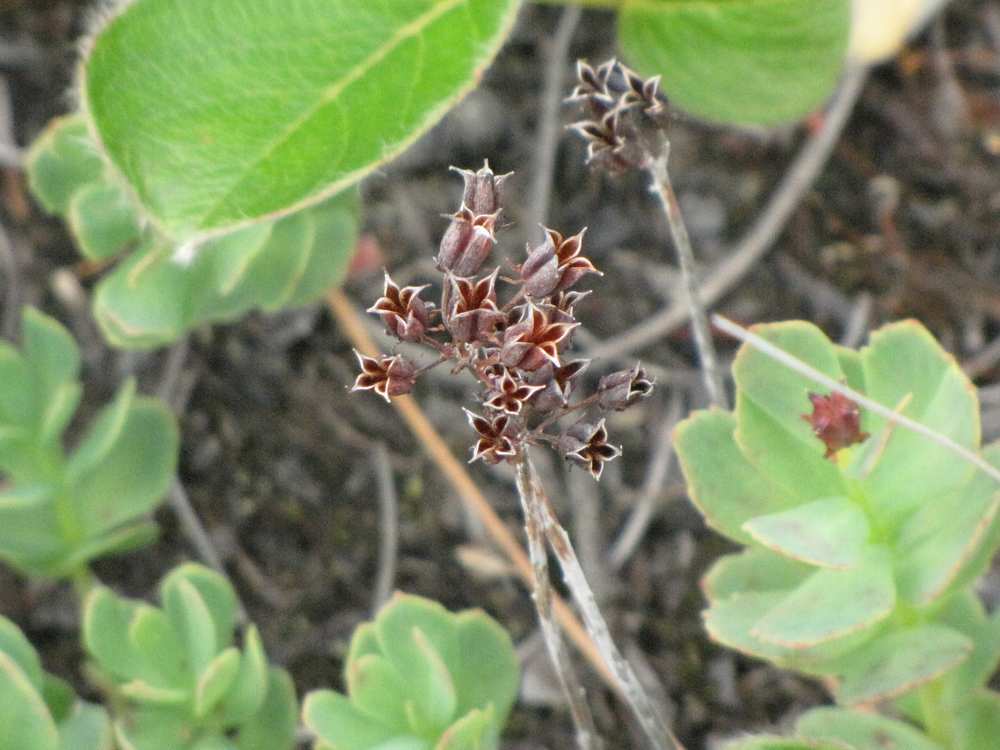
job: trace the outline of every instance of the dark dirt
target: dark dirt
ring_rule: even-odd
[[[400,501],[398,588],[438,599],[451,608],[482,606],[499,619],[520,644],[536,630],[532,604],[434,467],[388,407],[375,397],[346,393],[356,366],[347,341],[321,307],[271,317],[257,316],[194,334],[172,395],[183,406],[181,476],[274,660],[289,666],[301,691],[340,683],[341,662],[352,627],[369,616],[381,534],[371,456],[376,441],[387,445]],[[836,338],[867,308],[866,329],[903,315],[921,318],[974,373],[983,389],[986,438],[1000,436],[1000,399],[992,386],[1000,375],[1000,281],[1000,14],[989,0],[955,1],[939,28],[920,37],[870,79],[834,155],[770,253],[717,308],[741,322],[808,317]],[[698,577],[728,545],[706,529],[684,498],[676,468],[661,490],[659,514],[618,578],[598,562],[606,612],[620,642],[656,675],[669,697],[676,733],[693,750],[736,732],[774,728],[825,697],[822,688],[709,644],[701,628]],[[377,259],[350,279],[346,291],[360,307],[378,295],[383,261],[403,283],[422,278],[460,188],[448,165],[478,166],[485,157],[499,171],[516,171],[502,246],[514,258],[536,230],[522,222],[536,168],[543,51],[561,11],[530,6],[480,88],[406,155],[365,182],[365,244]],[[669,302],[674,277],[665,228],[640,180],[607,181],[582,166],[583,145],[567,134],[559,142],[549,223],[568,232],[588,224],[588,253],[606,274],[579,312],[592,334],[612,338]],[[720,129],[677,116],[671,169],[700,259],[707,266],[721,258],[760,210],[808,131],[804,125],[769,134]],[[109,353],[95,332],[83,299],[94,280],[79,266],[67,232],[30,202],[18,171],[0,168],[0,219],[15,241],[17,293],[2,300],[9,320],[11,304],[36,304],[68,323],[85,348],[88,395],[83,414],[92,412],[131,371],[149,392],[160,385],[167,355]],[[637,497],[668,398],[680,398],[685,410],[705,405],[686,328],[634,355],[668,370],[655,399],[609,423],[613,438],[624,444],[625,458],[609,468],[597,504],[553,463],[551,492],[580,546],[599,562],[622,527]],[[0,110],[8,83],[16,142],[27,145],[50,117],[64,111],[84,4],[60,0],[0,0]],[[68,587],[28,582],[0,567],[0,611],[18,621],[40,648],[47,666],[80,684],[75,602]],[[196,556],[166,506],[157,514],[164,533],[154,548],[97,566],[100,577],[129,595],[146,595],[169,566]],[[505,747],[532,750],[570,748],[572,732],[565,712],[542,701],[547,690],[533,689],[512,717]],[[417,397],[457,454],[465,455],[470,437],[459,408],[470,393],[465,383],[424,382]],[[611,53],[610,16],[587,11],[575,35],[570,54],[600,61]],[[617,747],[631,747],[625,713],[588,673],[599,723]],[[520,517],[509,474],[472,468],[500,514],[516,529]],[[988,580],[985,592],[995,602],[997,584]],[[725,339],[718,342],[727,358],[735,347]]]

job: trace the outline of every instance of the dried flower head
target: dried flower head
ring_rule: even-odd
[[[558,421],[572,413],[625,408],[647,395],[653,384],[639,367],[603,378],[597,390],[572,400],[590,360],[564,361],[561,354],[571,346],[572,333],[580,324],[575,315],[576,304],[591,291],[569,290],[587,275],[602,275],[582,253],[585,229],[570,237],[546,227],[544,243],[530,251],[516,278],[501,278],[499,267],[483,277],[477,276],[493,248],[502,207],[502,189],[509,175],[496,176],[487,164],[478,170],[456,170],[464,180],[462,203],[442,236],[436,261],[441,274],[441,298],[438,308],[420,298],[426,286],[399,287],[386,273],[382,295],[370,309],[398,339],[420,345],[436,358],[419,368],[400,355],[374,358],[357,354],[361,368],[352,390],[372,390],[386,398],[411,391],[417,376],[441,364],[450,363],[454,372],[469,372],[481,385],[477,397],[487,411],[481,416],[465,410],[476,437],[471,459],[493,464],[520,459],[524,445],[559,445],[567,459],[584,464],[595,478],[601,475],[604,463],[618,455],[620,449],[608,444],[604,421],[597,416],[585,417],[559,437]],[[609,82],[617,70],[614,63],[583,71],[589,83],[579,96],[595,97],[590,110],[599,112],[606,103],[600,90],[613,91]],[[496,287],[502,281],[516,287],[503,303]],[[440,313],[440,324],[432,317]]]
[[[433,307],[433,303],[427,303],[420,299],[419,294],[430,285],[399,287],[393,282],[389,274],[385,271],[383,294],[367,312],[379,315],[386,328],[391,334],[404,341],[416,342],[420,340],[430,325],[430,313]]]
[[[869,437],[868,433],[860,430],[860,410],[856,403],[839,392],[835,391],[827,395],[809,393],[808,397],[813,406],[813,413],[802,415],[803,419],[811,425],[814,433],[826,446],[825,458],[834,459],[840,449],[862,442]]]
[[[583,419],[576,423],[560,438],[559,446],[564,457],[581,465],[588,470],[595,480],[599,480],[603,472],[604,464],[621,455],[621,449],[608,443],[608,436],[603,418],[596,425]]]
[[[391,356],[369,357],[355,350],[362,371],[357,377],[351,391],[372,390],[389,402],[392,396],[402,395],[410,392],[415,382],[416,370],[412,363],[400,355]]]
[[[513,437],[513,424],[509,415],[502,412],[491,417],[480,416],[468,410],[464,409],[470,424],[478,436],[477,442],[473,447],[470,463],[479,459],[490,464],[495,464],[516,455],[517,451]]]

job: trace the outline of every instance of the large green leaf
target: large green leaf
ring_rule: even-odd
[[[841,0],[622,0],[619,23],[620,42],[625,59],[646,75],[662,75],[664,90],[677,105],[696,115],[728,122],[770,124],[797,119],[821,104],[833,88],[842,67],[849,32],[850,2]]]
[[[1000,732],[1000,694],[985,690],[972,695],[957,718],[957,741],[955,745],[956,750],[995,750]]]
[[[765,592],[784,591],[794,588],[815,570],[811,567],[758,546],[748,548],[737,554],[725,555],[716,561],[702,580],[702,587],[709,599],[720,599],[742,592]]]
[[[6,750],[58,750],[58,731],[41,696],[14,660],[5,653],[0,652],[0,746]]]
[[[406,2],[357,2],[353,0],[214,0],[210,3],[181,0],[136,0],[115,16],[93,40],[85,63],[82,101],[101,143],[155,224],[175,240],[225,230],[311,204],[344,188],[403,149],[473,85],[502,42],[518,4],[515,0],[410,0]]]

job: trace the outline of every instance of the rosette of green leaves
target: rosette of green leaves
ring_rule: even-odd
[[[0,341],[0,469],[6,481],[0,490],[0,558],[28,575],[69,576],[94,558],[143,546],[156,536],[156,527],[147,517],[163,497],[175,475],[179,435],[171,412],[157,400],[136,395],[134,380],[123,384],[112,402],[99,412],[68,455],[63,446],[63,433],[75,413],[81,395],[79,350],[69,333],[54,320],[29,307],[23,314],[21,350]]]
[[[162,608],[120,597],[102,586],[92,590],[84,602],[83,643],[102,684],[112,685],[115,735],[123,750],[287,750],[293,746],[297,719],[297,703],[293,686],[286,672],[269,666],[257,629],[252,624],[243,631],[242,649],[235,647],[233,635],[236,618],[236,597],[226,578],[197,564],[184,564],[167,575],[158,587]]]
[[[36,651],[20,630],[9,620],[0,615],[0,747],[4,750],[112,750],[114,746],[110,723],[102,708],[80,701],[69,686],[58,678],[43,671]]]
[[[997,713],[979,710],[983,703],[996,704],[995,694],[981,692],[1000,659],[1000,616],[988,617],[971,587],[1000,545],[999,498],[995,481],[929,439],[863,411],[860,427],[871,437],[824,459],[824,446],[804,417],[813,411],[807,394],[823,389],[746,344],[732,365],[737,390],[735,411],[710,410],[697,413],[677,428],[676,445],[692,499],[711,526],[746,549],[718,560],[702,583],[710,605],[704,616],[709,634],[720,643],[788,668],[831,679],[837,701],[850,707],[899,698],[900,707],[947,747],[981,750],[974,737],[991,736],[982,722],[996,722]],[[857,352],[834,345],[815,326],[802,322],[762,325],[755,330],[768,341],[834,379],[944,435],[973,452],[980,452],[979,410],[975,390],[954,361],[921,325],[911,321],[886,326],[872,335],[869,345]],[[820,740],[834,739],[858,750],[882,747],[845,730],[857,717],[848,720],[812,719],[807,725]],[[982,449],[985,460],[1000,466],[1000,445]]]
[[[115,267],[99,282],[94,297],[94,313],[107,340],[119,347],[143,348],[167,344],[197,325],[234,319],[254,309],[269,311],[306,305],[341,280],[354,247],[357,233],[357,192],[350,189],[335,198],[275,221],[264,221],[185,247],[159,232],[143,218],[132,195],[111,166],[104,161],[81,116],[71,116],[55,120],[31,148],[26,166],[33,192],[47,210],[66,219],[84,257],[104,263],[120,257]]]
[[[374,621],[359,626],[353,636],[345,668],[346,696],[327,689],[310,693],[303,704],[304,722],[316,736],[316,750],[495,750],[518,688],[519,670],[511,640],[498,623],[478,609],[452,614],[437,603],[416,596],[397,594],[379,613]]]

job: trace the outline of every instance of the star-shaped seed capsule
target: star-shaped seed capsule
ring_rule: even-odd
[[[560,439],[559,446],[565,458],[579,464],[588,470],[595,480],[599,480],[603,472],[605,463],[621,455],[621,449],[608,443],[608,436],[603,418],[596,425],[585,420],[577,421]]]
[[[515,455],[517,451],[509,433],[511,429],[510,417],[502,412],[489,418],[475,414],[467,409],[464,409],[470,424],[478,436],[477,443],[473,446],[472,457],[470,463],[480,459],[489,464],[496,464]]]
[[[394,283],[389,274],[385,272],[383,294],[367,312],[378,315],[389,332],[404,341],[414,342],[419,341],[430,324],[429,314],[434,304],[425,302],[419,298],[419,294],[430,285],[401,287]]]
[[[531,304],[526,307],[524,316],[521,321],[506,330],[500,352],[500,361],[508,367],[515,367],[528,371],[535,371],[547,362],[560,367],[559,354],[560,346],[580,323],[554,320],[554,316],[538,306]]]
[[[511,372],[505,368],[503,375],[494,382],[494,386],[484,404],[490,408],[514,416],[521,414],[525,403],[538,392],[544,389],[544,385],[528,385],[512,376]]]
[[[389,402],[391,397],[405,394],[411,391],[416,379],[416,370],[412,363],[401,355],[373,357],[366,356],[355,350],[361,369],[351,390],[372,390]]]

